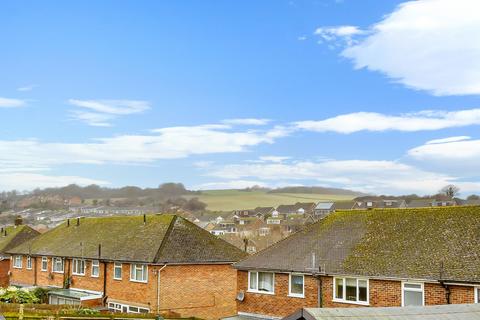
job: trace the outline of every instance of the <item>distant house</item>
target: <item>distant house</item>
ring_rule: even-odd
[[[365,200],[355,201],[353,206],[352,209],[363,209],[384,208],[403,208],[407,207],[406,201],[402,199],[363,199]]]
[[[480,223],[480,207],[451,207],[445,208],[405,209],[401,210],[385,209],[337,211],[283,240],[235,264],[238,274],[238,290],[244,294],[237,304],[239,315],[266,317],[285,317],[301,308],[341,308],[365,306],[375,307],[425,306],[430,305],[480,303],[480,245],[480,234],[478,230]]]
[[[292,205],[279,205],[276,210],[280,215],[290,216],[291,215],[308,215],[313,213],[316,206],[316,204],[312,202],[310,203],[304,203],[298,202]]]
[[[333,202],[318,202],[314,210],[314,216],[317,218],[321,218],[326,216],[335,211],[335,203]]]
[[[339,201],[334,203],[335,209],[336,210],[351,210],[355,204],[355,202],[353,201]]]
[[[242,209],[240,210],[234,210],[232,211],[232,215],[238,216],[239,218],[246,217],[251,217],[255,216],[255,211],[250,209]]]
[[[443,196],[442,197],[430,198],[426,198],[414,199],[408,202],[407,206],[410,208],[435,207],[457,206],[457,202],[453,199],[449,197]]]
[[[103,306],[112,311],[135,313],[153,313],[170,312],[182,317],[194,317],[206,319],[216,319],[230,315],[235,312],[236,280],[236,272],[230,265],[246,255],[243,251],[211,234],[185,219],[178,216],[166,215],[124,216],[93,218],[83,218],[68,220],[51,230],[7,251],[13,255],[10,281],[12,285],[49,287],[49,303],[54,304],[67,304],[89,306]]]
[[[35,230],[28,226],[22,224],[21,219],[17,218],[15,225],[2,227],[0,229],[0,287],[5,287],[9,285],[9,275],[11,263],[11,255],[6,252],[14,247],[19,245],[26,241],[30,240],[40,234],[39,232]]]
[[[256,207],[254,210],[255,216],[259,217],[263,217],[264,218],[270,216],[275,210],[275,208],[273,207]]]

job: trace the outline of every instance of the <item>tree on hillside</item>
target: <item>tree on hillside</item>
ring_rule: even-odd
[[[452,198],[459,194],[460,190],[460,188],[452,184],[451,184],[444,187],[439,191],[440,193]]]
[[[479,196],[475,194],[471,194],[473,195],[469,195],[467,198],[467,200],[479,200],[480,198],[480,196]]]

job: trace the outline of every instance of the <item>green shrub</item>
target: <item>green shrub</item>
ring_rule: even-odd
[[[0,301],[4,302],[25,304],[28,303],[38,303],[39,299],[35,295],[33,292],[25,288],[19,288],[11,286],[5,289],[0,287]]]

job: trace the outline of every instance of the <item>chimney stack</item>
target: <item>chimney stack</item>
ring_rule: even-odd
[[[21,216],[17,216],[14,221],[14,225],[17,226],[19,226],[23,224],[23,220]]]

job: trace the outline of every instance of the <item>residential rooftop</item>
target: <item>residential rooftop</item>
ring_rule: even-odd
[[[480,222],[480,207],[442,207],[438,208],[404,209],[376,209],[365,211],[338,211],[262,251],[235,264],[236,268],[244,270],[250,269],[329,274],[344,274],[382,278],[423,279],[480,282]]]
[[[220,239],[185,219],[175,215],[163,214],[159,215],[125,216],[71,219],[64,222],[55,228],[29,241],[9,250],[8,253],[41,256],[75,257],[79,258],[160,264],[188,264],[234,262],[244,258],[246,254],[234,246]]]

